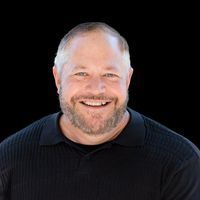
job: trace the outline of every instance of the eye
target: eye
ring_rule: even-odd
[[[119,77],[115,74],[109,73],[107,73],[103,76],[110,78],[116,78]]]
[[[79,72],[74,75],[79,76],[84,76],[82,77],[89,75],[85,72]]]

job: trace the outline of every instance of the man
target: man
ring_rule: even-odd
[[[130,62],[128,45],[125,39],[115,30],[106,24],[92,22],[78,25],[66,34],[59,45],[53,69],[53,73],[60,102],[61,111],[44,117],[9,137],[0,144],[0,200],[10,199],[17,200],[111,200],[200,200],[200,152],[190,141],[157,122],[127,107],[129,86],[133,72]]]

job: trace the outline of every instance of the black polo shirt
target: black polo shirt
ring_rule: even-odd
[[[60,130],[58,122],[61,112],[47,116],[37,121],[15,134],[8,138],[0,144],[0,200],[10,199],[15,200],[69,200],[170,200],[174,199],[179,200],[200,200],[200,161],[199,150],[187,139],[164,126],[156,122],[129,108],[130,119],[127,125],[117,138],[112,141],[102,144],[93,146],[76,144],[65,137]]]

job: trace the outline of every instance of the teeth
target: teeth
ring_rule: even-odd
[[[106,102],[94,102],[84,101],[83,103],[89,106],[102,106],[106,104]]]

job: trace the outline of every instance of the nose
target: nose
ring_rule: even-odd
[[[87,92],[89,92],[95,95],[99,95],[100,94],[105,93],[106,86],[104,80],[101,79],[103,78],[98,77],[94,77],[90,79],[86,87]]]

